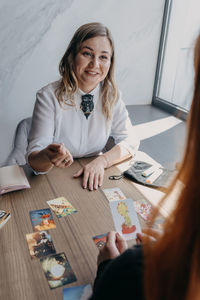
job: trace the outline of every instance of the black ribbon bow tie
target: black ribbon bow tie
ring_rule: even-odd
[[[93,97],[94,96],[90,94],[86,94],[82,96],[82,101],[80,107],[82,110],[86,118],[87,120],[89,116],[90,115],[94,108]]]

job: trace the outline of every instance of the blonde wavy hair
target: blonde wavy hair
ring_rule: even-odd
[[[118,90],[114,78],[114,63],[115,59],[114,52],[114,44],[113,39],[110,32],[107,27],[100,23],[89,23],[85,24],[78,28],[73,37],[67,48],[65,53],[60,62],[59,66],[59,70],[61,77],[60,83],[58,87],[55,92],[56,97],[60,105],[67,104],[65,105],[75,106],[74,95],[77,91],[78,87],[78,81],[74,71],[75,58],[80,49],[83,42],[91,38],[99,36],[103,36],[107,37],[110,42],[112,52],[110,68],[106,77],[101,84],[101,90],[103,113],[108,121],[112,117],[112,110],[113,106],[117,100],[118,96]]]

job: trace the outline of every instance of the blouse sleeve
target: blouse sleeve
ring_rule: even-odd
[[[114,140],[115,146],[116,144],[121,145],[127,149],[131,154],[133,156],[134,156],[139,147],[140,142],[139,139],[136,134],[133,126],[132,125],[128,115],[128,112],[123,101],[121,97],[121,93],[119,93],[119,98],[115,105],[113,113],[112,125],[111,130],[111,136]]]
[[[32,123],[31,128],[28,139],[28,145],[27,150],[26,159],[28,159],[29,154],[35,151],[39,151],[43,149],[53,142],[54,136],[56,117],[56,100],[52,90],[51,92],[48,88],[44,88],[37,92],[35,105],[32,118]]]

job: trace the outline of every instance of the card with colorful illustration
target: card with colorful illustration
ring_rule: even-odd
[[[126,199],[126,197],[120,189],[121,188],[114,187],[116,188],[113,188],[103,189],[103,191],[108,200],[111,201],[122,200]]]
[[[85,284],[87,285],[76,286],[67,288],[63,288],[63,300],[87,300],[91,297],[92,293],[92,288],[91,284]]]
[[[60,218],[77,212],[77,211],[68,200],[64,197],[60,197],[55,199],[47,201],[48,204],[53,211],[54,211],[58,218]]]
[[[54,228],[56,228],[56,225],[53,219],[52,213],[50,209],[48,207],[47,209],[43,209],[31,211],[29,212],[30,216],[30,217],[34,231],[48,230]]]
[[[29,233],[31,234],[26,234],[26,238],[28,245],[28,246],[30,253],[32,259],[44,257],[51,254],[55,254],[56,252],[55,248],[53,244],[51,236],[48,232],[49,231],[37,231],[39,232]]]
[[[126,200],[114,201],[109,202],[116,230],[117,231],[121,234],[123,235],[126,240],[135,239],[136,239],[136,234],[141,231],[141,229],[139,221],[136,213],[134,207],[133,200],[131,199],[124,199]]]
[[[107,233],[99,235],[92,237],[92,238],[98,249],[102,248],[105,244],[106,242],[107,237]]]
[[[140,200],[136,200],[134,201],[134,205],[136,212],[137,213],[146,221],[148,221],[150,219],[152,212],[153,209],[151,204],[146,201],[147,200],[142,199]]]
[[[66,253],[58,253],[60,254],[56,254],[49,256],[40,259],[41,264],[50,287],[52,289],[71,283],[77,280],[77,279],[69,263],[65,254]]]

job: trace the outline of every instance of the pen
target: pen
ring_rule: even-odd
[[[146,183],[150,183],[151,184],[162,174],[163,170],[161,169],[157,169],[159,170],[156,170],[153,174],[148,177],[148,179],[146,179]]]

